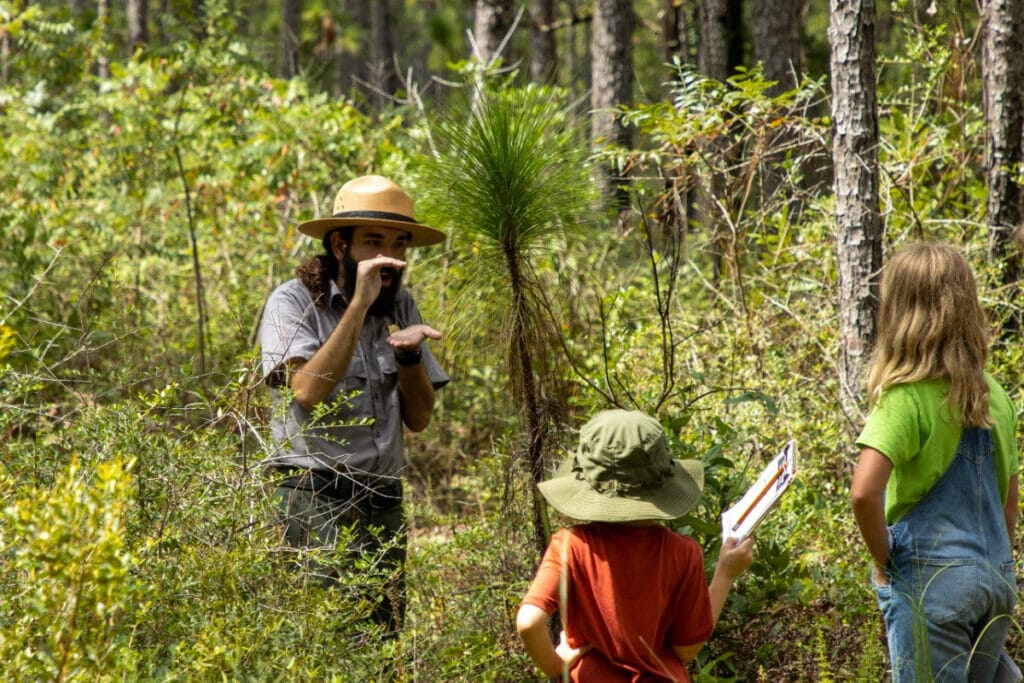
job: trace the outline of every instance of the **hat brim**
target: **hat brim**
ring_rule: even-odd
[[[410,236],[409,246],[418,247],[434,245],[443,242],[446,237],[445,233],[423,224],[405,221],[374,218],[347,218],[331,217],[302,222],[297,227],[300,232],[316,239],[321,240],[331,229],[348,226],[365,226],[369,225],[401,229],[409,232]]]
[[[673,475],[662,480],[658,486],[645,488],[636,493],[628,495],[612,492],[602,493],[593,488],[587,481],[577,478],[573,470],[574,455],[570,455],[561,464],[552,478],[537,485],[547,501],[560,512],[570,518],[582,521],[625,522],[651,519],[664,520],[678,519],[695,509],[701,497],[704,483],[703,464],[696,460],[673,459]]]

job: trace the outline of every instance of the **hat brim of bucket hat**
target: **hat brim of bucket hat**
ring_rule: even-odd
[[[673,459],[673,476],[665,478],[657,487],[649,487],[628,495],[610,492],[602,493],[593,488],[587,481],[577,478],[573,470],[574,455],[569,455],[562,463],[552,478],[537,485],[547,501],[562,514],[575,520],[606,522],[626,522],[652,519],[663,520],[678,519],[695,509],[701,497],[704,480],[702,462],[695,460]]]
[[[428,246],[438,244],[444,241],[446,237],[445,233],[426,225],[405,220],[394,220],[383,218],[364,217],[332,217],[312,220],[303,222],[298,225],[298,229],[301,233],[320,240],[332,229],[340,227],[353,226],[376,226],[400,229],[409,232],[410,236],[409,246],[416,247]]]

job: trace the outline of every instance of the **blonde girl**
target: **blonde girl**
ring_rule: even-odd
[[[987,325],[971,269],[961,253],[945,244],[917,243],[900,248],[883,271],[876,352],[868,383],[872,411],[856,444],[861,449],[851,488],[851,502],[857,524],[874,562],[872,581],[886,627],[894,681],[994,681],[1014,608],[1016,592],[1012,548],[1017,512],[1019,462],[1016,444],[1016,412],[1004,389],[985,370],[988,348]]]

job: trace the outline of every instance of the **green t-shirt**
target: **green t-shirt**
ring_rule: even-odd
[[[885,455],[893,463],[893,471],[886,488],[885,499],[886,521],[891,524],[899,520],[936,484],[955,456],[962,430],[958,419],[952,419],[948,407],[943,403],[948,391],[948,379],[937,379],[896,385],[886,390],[875,404],[857,441],[858,447],[871,447]],[[1006,500],[1009,480],[1019,469],[1016,435],[1017,418],[1015,408],[1003,388],[986,372],[990,393],[990,414],[994,424],[992,428],[997,480],[1003,504]]]

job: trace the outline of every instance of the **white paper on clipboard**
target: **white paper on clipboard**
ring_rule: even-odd
[[[752,533],[779,499],[795,478],[797,470],[797,447],[795,441],[789,440],[780,453],[765,468],[754,483],[739,501],[722,514],[723,541],[731,536],[741,541]]]

